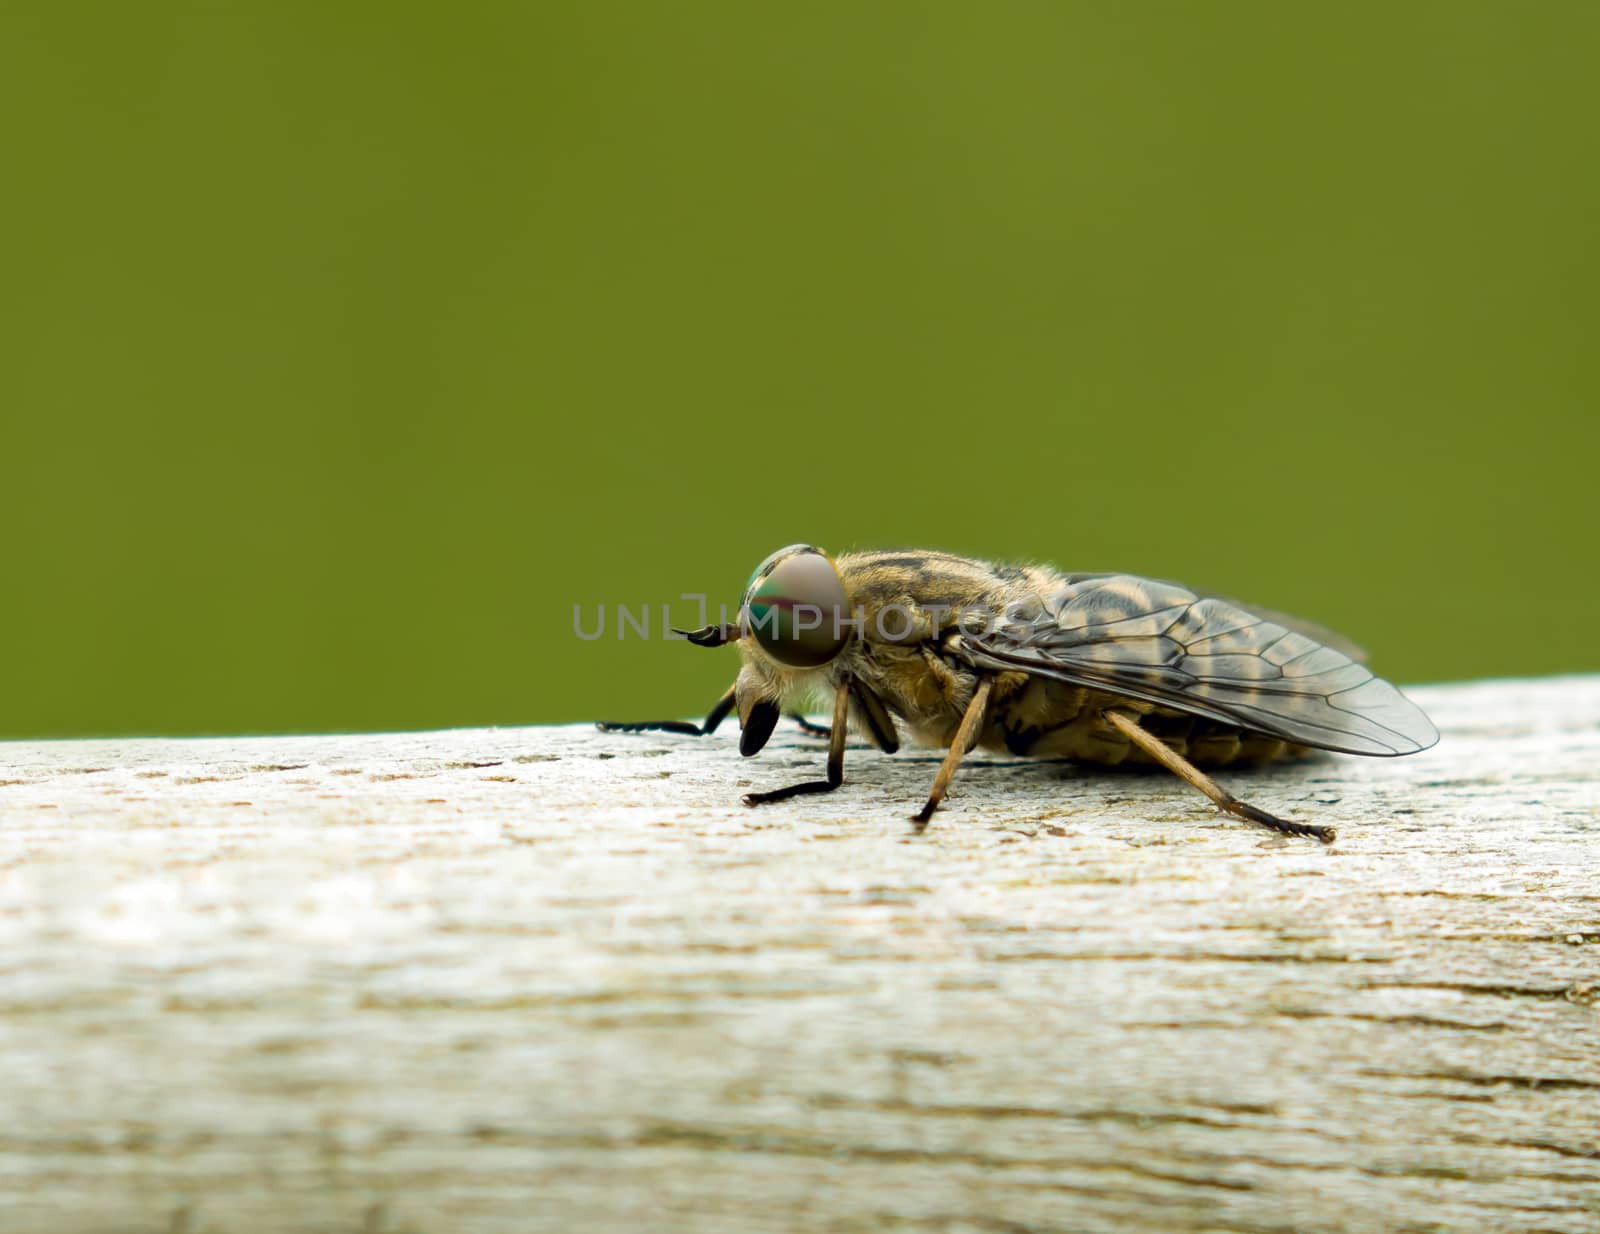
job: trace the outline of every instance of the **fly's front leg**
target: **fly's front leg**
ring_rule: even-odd
[[[1284,834],[1314,838],[1331,844],[1337,836],[1333,828],[1284,820],[1239,800],[1218,785],[1186,759],[1139,725],[1135,720],[1118,711],[1105,711],[1105,718],[1127,736],[1138,747],[1206,796],[1225,812],[1243,820],[1259,824]]]
[[[964,714],[960,727],[938,772],[927,802],[921,811],[912,817],[917,833],[925,830],[933,814],[944,797],[963,756],[975,744],[980,733],[994,679],[985,676],[979,682]]]
[[[736,701],[735,688],[731,685],[713,707],[701,725],[676,720],[632,722],[597,722],[596,727],[603,732],[629,733],[661,731],[696,736],[708,735],[714,732],[720,724],[733,709]]]
[[[847,677],[837,685],[832,722],[826,779],[799,783],[775,790],[745,793],[741,799],[746,806],[755,806],[784,800],[797,796],[832,791],[843,783],[843,764],[848,717],[849,681]]]

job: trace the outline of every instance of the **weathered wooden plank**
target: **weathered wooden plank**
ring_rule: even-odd
[[[926,838],[907,834],[937,755],[850,752],[843,792],[749,812],[736,794],[818,769],[821,744],[787,732],[759,760],[739,760],[732,737],[603,736],[584,726],[366,736],[0,744],[0,1230],[519,1230],[619,1226],[657,1230],[1600,1230],[1600,678],[1417,689],[1446,736],[1436,751],[1399,761],[1336,758],[1224,780],[1266,808],[1339,826],[1337,846],[1287,840],[1225,820],[1172,779],[974,757]]]

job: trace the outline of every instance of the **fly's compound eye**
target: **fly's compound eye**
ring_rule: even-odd
[[[768,656],[780,663],[793,668],[814,668],[832,661],[848,643],[852,630],[847,593],[831,560],[817,549],[783,550],[758,569],[741,607],[744,622]]]

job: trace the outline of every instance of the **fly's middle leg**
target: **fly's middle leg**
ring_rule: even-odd
[[[993,677],[984,677],[978,683],[947,754],[937,774],[928,799],[922,810],[911,818],[918,833],[925,830],[933,814],[943,799],[964,754],[975,744],[980,733],[993,684]]]

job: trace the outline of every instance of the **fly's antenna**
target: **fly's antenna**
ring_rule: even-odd
[[[738,625],[724,624],[722,625],[710,625],[695,631],[687,631],[674,628],[672,632],[682,636],[695,645],[706,647],[719,647],[729,642],[736,641],[742,636]]]

